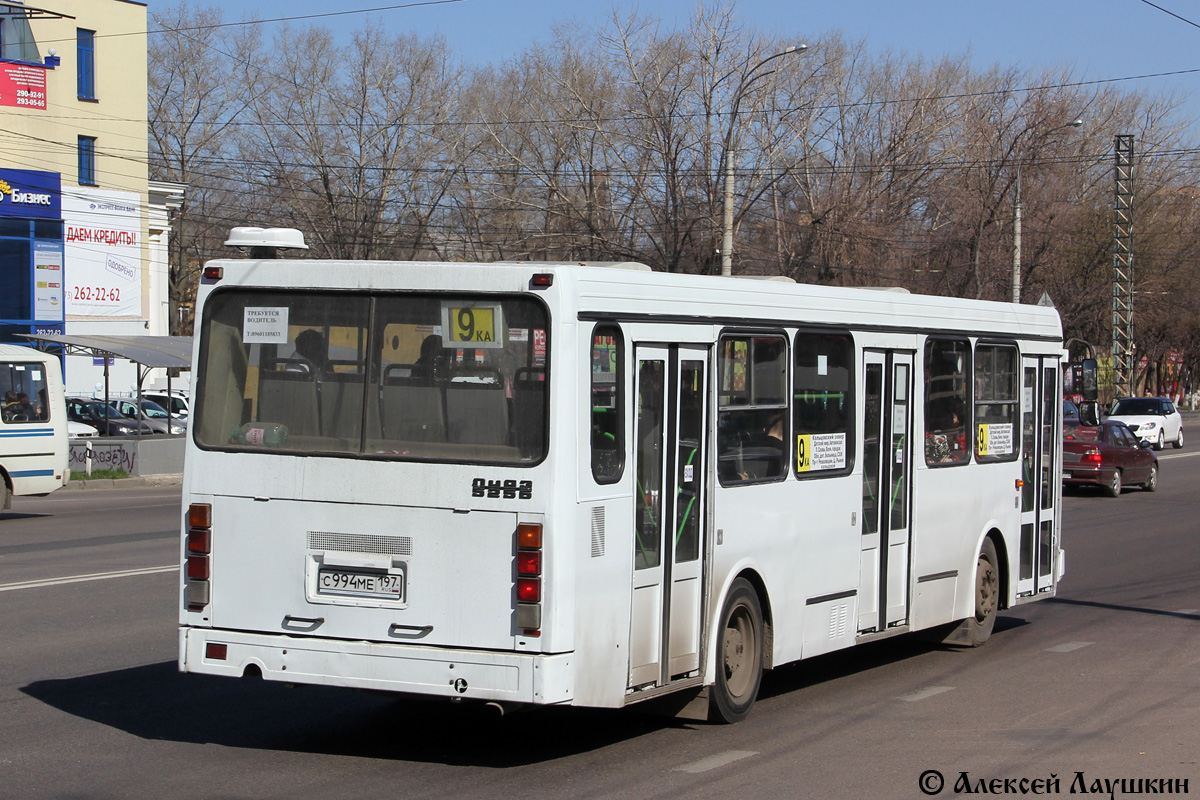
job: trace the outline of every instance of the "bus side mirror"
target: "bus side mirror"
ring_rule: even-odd
[[[1086,401],[1096,401],[1098,398],[1098,376],[1099,370],[1097,360],[1089,358],[1082,361],[1080,393]]]
[[[1085,426],[1095,426],[1099,425],[1099,406],[1097,401],[1093,400],[1085,400],[1079,404],[1080,423]]]

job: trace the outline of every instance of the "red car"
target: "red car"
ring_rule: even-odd
[[[1141,442],[1138,436],[1122,422],[1106,420],[1095,426],[1069,425],[1064,428],[1063,459],[1063,485],[1089,485],[1102,487],[1111,497],[1119,497],[1122,487],[1134,485],[1151,492],[1156,490],[1158,479],[1157,457],[1148,444]]]

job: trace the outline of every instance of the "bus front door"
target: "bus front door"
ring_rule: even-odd
[[[911,399],[913,355],[907,352],[889,351],[865,351],[864,358],[863,488],[858,630],[860,634],[876,633],[907,624],[909,603],[910,499],[912,407]]]
[[[681,345],[637,347],[635,388],[638,412],[635,424],[636,477],[634,559],[629,682],[630,688],[661,686],[699,672],[705,527],[705,410],[708,354],[705,348]]]
[[[1059,375],[1057,358],[1026,356],[1022,360],[1022,466],[1020,560],[1017,588],[1018,597],[1027,597],[1053,591],[1057,576],[1054,560],[1058,547],[1057,537],[1056,512],[1061,490],[1057,461],[1062,431],[1058,416],[1062,405],[1058,398]]]

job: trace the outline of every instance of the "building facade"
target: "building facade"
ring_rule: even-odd
[[[147,6],[130,0],[47,0],[35,7],[20,0],[1,0],[0,9],[0,342],[26,343],[16,334],[46,332],[73,334],[166,335],[168,331],[166,240],[169,230],[166,208],[174,186],[152,192],[148,176],[147,78]],[[104,381],[104,360],[69,356],[65,363],[67,394],[93,394]],[[108,370],[115,395],[137,384],[136,366],[118,359]]]

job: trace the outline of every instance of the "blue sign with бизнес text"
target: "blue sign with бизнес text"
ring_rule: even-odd
[[[59,173],[14,169],[0,169],[0,216],[52,219],[61,219],[61,178]]]

